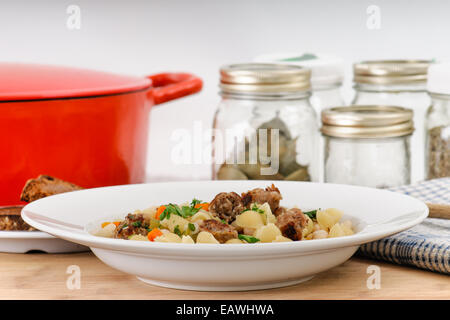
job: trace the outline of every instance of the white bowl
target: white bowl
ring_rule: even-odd
[[[185,202],[195,198],[210,202],[218,192],[229,191],[243,192],[258,187],[264,187],[273,183],[266,181],[199,181],[143,184],[109,187],[77,191],[44,198],[28,204],[22,211],[22,217],[30,225],[58,237],[90,247],[97,257],[112,267],[136,276],[143,281],[160,286],[192,290],[227,291],[263,289],[292,285],[309,279],[319,272],[323,272],[344,262],[351,257],[361,244],[379,239],[407,229],[421,222],[429,212],[424,203],[411,197],[383,190],[345,185],[276,181],[275,185],[279,188],[283,197],[281,204],[285,206],[298,206],[302,208],[337,208],[345,212],[344,219],[352,219],[358,233],[346,237],[294,242],[242,244],[186,244],[146,242],[104,238],[91,235],[88,231],[93,223],[119,216],[124,217],[127,213],[154,205]]]
[[[70,253],[87,251],[90,249],[75,243],[63,240],[46,233],[39,231],[0,231],[0,252],[13,253],[25,253],[33,251],[39,251],[49,253]]]

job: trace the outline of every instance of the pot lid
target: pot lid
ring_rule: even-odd
[[[111,73],[68,67],[35,64],[15,63],[0,63],[0,101],[13,101],[89,97],[125,93],[145,89],[151,86],[151,80],[144,77],[124,76]]]

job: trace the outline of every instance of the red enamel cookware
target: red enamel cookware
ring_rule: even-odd
[[[72,182],[86,188],[93,187],[144,182],[145,175],[147,138],[150,107],[200,91],[203,83],[198,77],[185,73],[164,73],[141,78],[73,68],[30,64],[0,63],[0,206],[20,203],[19,198],[22,188],[27,180],[42,174],[50,175]]]

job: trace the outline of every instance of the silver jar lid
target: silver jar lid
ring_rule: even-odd
[[[427,79],[427,72],[431,61],[421,60],[382,60],[378,61],[366,61],[354,64],[353,68],[354,74],[354,82],[364,84],[390,85],[401,84],[425,83]]]
[[[322,121],[322,126],[321,131],[324,135],[328,136],[346,138],[383,138],[404,136],[409,135],[414,131],[413,122],[413,114],[412,110],[401,107],[391,106],[368,105],[363,106],[356,105],[354,106],[335,107],[329,109],[323,110],[321,115]]]
[[[289,65],[262,63],[246,63],[244,64],[235,64],[223,66],[220,70],[221,79],[220,80],[220,87],[223,92],[230,93],[281,93],[286,92],[288,93],[306,91],[310,90],[310,83],[311,71],[304,67]]]

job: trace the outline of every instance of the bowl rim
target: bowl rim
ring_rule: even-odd
[[[55,237],[50,234],[37,230],[30,231],[18,230],[13,230],[9,231],[3,230],[1,231],[0,232],[0,239],[56,239]]]
[[[59,238],[94,248],[110,250],[133,254],[156,255],[177,258],[212,258],[245,258],[268,256],[274,257],[279,256],[309,254],[313,252],[335,250],[340,248],[359,245],[386,237],[413,227],[423,221],[428,215],[428,208],[424,202],[407,195],[390,191],[365,187],[337,184],[327,184],[352,189],[369,189],[373,192],[380,192],[393,194],[397,197],[402,197],[414,202],[417,210],[398,216],[392,220],[374,224],[368,224],[361,230],[353,235],[335,238],[319,239],[311,241],[303,241],[268,243],[240,244],[190,244],[170,243],[131,241],[119,239],[104,238],[92,235],[85,230],[85,226],[74,227],[57,220],[48,221],[46,217],[33,211],[44,202],[50,202],[54,199],[59,199],[75,193],[95,192],[99,190],[123,188],[145,187],[149,185],[207,183],[215,183],[215,181],[185,181],[181,182],[157,182],[142,184],[135,184],[86,189],[47,197],[33,202],[25,206],[22,210],[22,218],[30,225],[44,232]],[[274,183],[279,185],[296,183],[301,184],[309,184],[322,185],[326,183],[302,182],[270,181],[259,180],[249,183],[255,185],[262,185]],[[231,180],[218,182],[228,184],[243,183]]]

